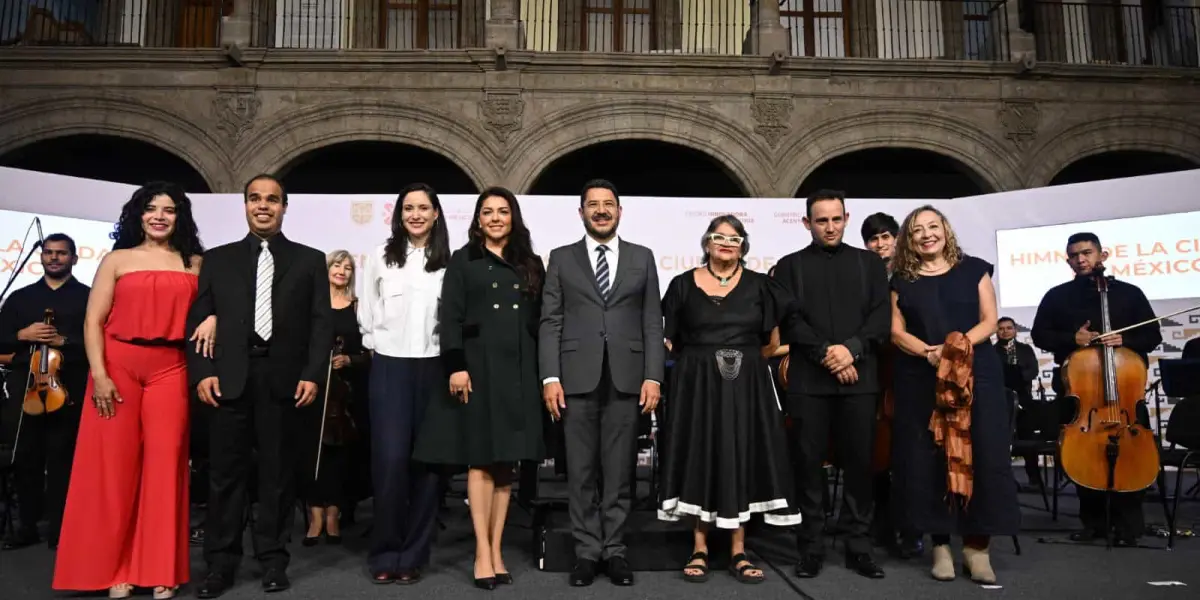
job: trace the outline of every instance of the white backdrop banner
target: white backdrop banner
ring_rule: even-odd
[[[1066,236],[1079,231],[1093,231],[1113,254],[1113,272],[1145,289],[1159,315],[1200,303],[1200,240],[1200,170],[1017,191],[948,200],[848,199],[847,243],[862,247],[859,229],[865,216],[882,211],[902,221],[907,212],[928,203],[945,212],[966,252],[994,263],[1002,313],[1015,319],[1024,342],[1038,302],[1047,289],[1072,277],[1065,260]],[[750,237],[749,268],[765,272],[782,257],[812,241],[801,220],[805,213],[805,200],[790,198],[680,198],[622,197],[621,237],[654,250],[663,291],[674,276],[699,264],[701,236],[712,217],[732,213],[744,222]],[[33,215],[41,215],[45,234],[60,230],[75,237],[81,248],[80,278],[89,282],[95,263],[112,244],[106,235],[136,186],[0,168],[0,210],[0,258],[7,278],[20,255],[25,232]],[[344,248],[360,258],[389,237],[395,195],[324,195],[292,194],[283,229],[290,239],[327,251]],[[520,196],[521,207],[537,251],[545,258],[554,247],[578,241],[583,235],[578,196]],[[247,231],[242,200],[239,194],[193,194],[195,217],[207,248],[240,239]],[[1164,344],[1152,358],[1178,356],[1184,340],[1200,334],[1200,314],[1186,314],[1163,322]],[[476,196],[442,195],[441,200],[454,248],[464,243]],[[21,278],[27,283],[39,276],[35,258]],[[1049,356],[1041,353],[1045,386],[1049,386]],[[1156,365],[1151,364],[1151,382],[1158,378]]]

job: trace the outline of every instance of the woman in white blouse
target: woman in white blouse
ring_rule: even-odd
[[[366,257],[362,274],[364,281],[357,314],[365,348],[373,352],[369,386],[372,476],[374,492],[374,521],[368,565],[374,583],[414,583],[421,578],[420,569],[428,563],[438,504],[438,474],[411,460],[413,445],[430,398],[445,385],[446,377],[439,355],[438,310],[445,268],[451,255],[447,228],[438,196],[432,187],[419,183],[408,186],[399,196],[391,219],[392,237]]]

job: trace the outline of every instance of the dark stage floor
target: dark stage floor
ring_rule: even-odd
[[[380,586],[369,584],[364,566],[366,542],[362,535],[370,521],[369,502],[362,505],[360,524],[343,532],[345,545],[304,548],[292,543],[291,590],[273,597],[315,599],[387,598],[414,594],[424,598],[527,598],[684,600],[700,593],[723,599],[748,598],[763,600],[782,598],[878,600],[903,598],[938,599],[988,598],[1105,599],[1196,598],[1200,587],[1200,538],[1179,538],[1173,551],[1154,549],[1115,549],[1039,543],[1038,537],[1065,538],[1065,530],[1076,525],[1074,489],[1068,486],[1061,497],[1061,513],[1057,523],[1052,521],[1037,494],[1022,494],[1025,533],[1020,538],[1023,554],[1016,556],[1011,539],[994,539],[991,554],[1002,588],[984,589],[963,576],[951,583],[934,582],[929,575],[928,555],[907,561],[890,558],[881,550],[877,554],[888,575],[884,580],[868,580],[851,573],[841,565],[839,549],[831,551],[825,572],[817,579],[801,580],[792,575],[791,538],[772,528],[758,527],[751,541],[752,555],[767,572],[767,581],[758,585],[739,584],[726,572],[718,572],[704,585],[682,582],[677,571],[640,572],[635,587],[618,589],[602,578],[589,588],[569,588],[564,574],[543,572],[534,569],[529,515],[514,506],[505,540],[508,565],[517,583],[488,593],[471,587],[473,544],[467,511],[460,498],[450,498],[442,517],[447,529],[441,531],[425,580],[414,586]],[[54,557],[43,545],[0,554],[0,597],[15,599],[70,597],[49,590]],[[223,597],[233,599],[262,598],[257,565],[246,559],[235,588]],[[1191,529],[1200,525],[1200,502],[1183,502],[1178,528]],[[1147,522],[1153,525],[1166,522],[1154,499],[1147,503]],[[198,548],[193,548],[193,578],[201,577],[203,565]],[[1166,548],[1166,538],[1143,537],[1144,545]],[[1176,581],[1186,586],[1154,586],[1149,582]],[[178,597],[195,597],[191,589],[185,586]],[[303,534],[298,524],[292,539],[298,541]]]

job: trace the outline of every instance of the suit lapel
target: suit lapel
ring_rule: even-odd
[[[274,263],[273,286],[273,291],[277,292],[280,283],[294,263],[295,251],[295,245],[280,233],[278,242],[272,250]]]
[[[240,246],[239,254],[242,258],[239,260],[238,271],[244,282],[252,303],[256,292],[257,258],[253,247],[247,242],[243,242]]]
[[[587,246],[584,240],[580,241],[572,245],[572,249],[582,269],[581,274],[591,282],[591,288],[595,294],[595,298],[603,304],[603,300],[596,280],[594,268],[590,261],[590,256],[588,255]]]
[[[626,277],[630,268],[631,259],[630,250],[630,244],[620,240],[618,246],[619,252],[621,257],[618,261],[616,272],[610,290],[610,298],[615,298],[619,287],[622,282]]]

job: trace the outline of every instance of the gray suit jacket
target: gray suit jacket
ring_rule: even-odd
[[[543,294],[542,313],[539,332],[539,365],[542,380],[552,377],[559,378],[566,395],[582,395],[594,391],[599,384],[605,350],[614,387],[622,394],[639,395],[644,380],[663,381],[665,354],[660,293],[654,256],[650,248],[620,240],[620,255],[607,306],[601,297],[585,242],[581,241],[555,249],[550,253]]]

